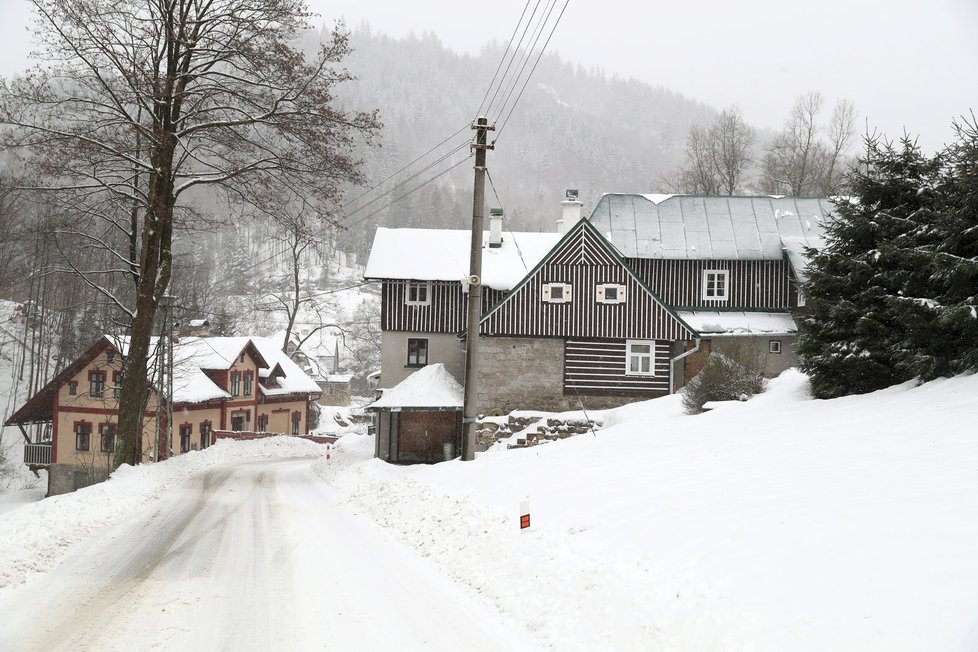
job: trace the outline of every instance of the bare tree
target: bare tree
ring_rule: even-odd
[[[676,191],[692,194],[709,195],[732,195],[742,190],[745,185],[745,177],[753,161],[752,150],[755,132],[744,121],[740,110],[736,107],[731,107],[721,112],[709,127],[695,125],[690,129],[686,143],[686,161],[672,185]]]
[[[38,19],[37,31],[45,65],[0,86],[0,125],[5,125],[4,144],[28,149],[37,168],[56,177],[47,189],[65,192],[79,208],[98,219],[109,218],[105,229],[81,235],[115,253],[115,264],[108,270],[76,270],[98,289],[100,274],[128,274],[135,285],[134,300],[128,304],[107,290],[103,293],[128,317],[130,336],[119,405],[120,442],[115,463],[140,462],[143,409],[148,395],[147,364],[156,313],[171,281],[173,236],[188,193],[201,186],[219,186],[246,202],[262,205],[272,188],[287,187],[325,215],[340,195],[342,183],[362,180],[352,153],[359,137],[368,138],[378,126],[375,113],[349,113],[334,106],[335,85],[352,78],[338,63],[349,51],[346,35],[338,30],[311,61],[293,45],[308,26],[308,10],[301,0],[32,0]],[[101,232],[123,242],[121,252],[116,241],[99,241]]]
[[[844,158],[855,134],[855,108],[849,100],[840,100],[834,110],[828,127],[824,129],[818,124],[825,100],[820,92],[813,91],[797,99],[782,129],[775,138],[763,160],[760,187],[764,192],[794,196],[821,196],[835,193],[841,182]],[[827,141],[822,138],[823,131],[827,137]]]
[[[299,313],[304,310],[315,313],[318,323],[313,333],[327,326],[324,310],[327,301],[320,295],[311,291],[308,283],[303,287],[302,272],[309,269],[310,258],[321,258],[329,253],[332,238],[326,223],[310,211],[314,210],[297,198],[283,198],[278,208],[269,215],[274,224],[270,239],[280,245],[285,252],[287,269],[283,281],[277,291],[261,295],[256,305],[256,309],[263,312],[284,312],[287,321],[282,349],[287,355],[290,341]],[[309,333],[302,341],[309,338]]]

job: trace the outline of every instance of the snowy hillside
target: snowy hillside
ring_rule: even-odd
[[[211,482],[202,473],[232,467],[255,478],[221,486],[221,494],[200,513],[220,523],[219,505],[235,504],[281,477],[284,483],[252,509],[254,524],[231,528],[244,538],[220,545],[258,550],[300,551],[303,566],[254,589],[291,596],[296,604],[344,604],[322,612],[334,630],[269,620],[260,601],[240,607],[234,621],[244,627],[251,616],[297,644],[355,649],[369,639],[375,649],[451,649],[452,636],[465,636],[434,621],[393,630],[379,612],[363,613],[360,600],[387,606],[380,612],[398,615],[386,590],[364,595],[351,568],[390,557],[445,584],[439,590],[479,610],[488,637],[481,649],[493,649],[503,631],[528,649],[585,650],[966,650],[978,645],[978,441],[973,424],[978,410],[978,375],[827,401],[810,400],[805,377],[791,370],[772,382],[766,394],[698,416],[685,416],[675,396],[604,412],[604,430],[528,449],[494,450],[470,462],[396,468],[373,459],[371,437],[344,435],[327,461],[323,447],[287,439],[222,443],[207,450],[117,474],[109,482],[71,494],[11,508],[0,519],[0,606],[22,605],[27,623],[37,595],[60,559],[80,559],[93,537],[129,520],[168,513],[166,487]],[[155,611],[129,610],[136,622],[152,622],[164,584],[176,603],[214,607],[219,585],[180,570],[199,567],[213,574],[213,549],[194,545],[197,529],[189,529],[166,550],[152,550],[174,570],[155,571],[139,591],[149,591]],[[302,494],[337,518],[344,524],[281,528],[274,506]],[[385,554],[370,534],[370,553],[356,554],[348,533],[365,521],[381,527],[393,547]],[[171,628],[154,639],[159,649],[178,649],[187,631]],[[519,505],[529,499],[533,527],[519,531]],[[385,566],[393,587],[415,575],[399,577],[395,566]],[[119,638],[104,649],[120,649],[137,639]],[[230,558],[236,564],[252,558],[243,552]],[[375,571],[361,578],[375,587]]]

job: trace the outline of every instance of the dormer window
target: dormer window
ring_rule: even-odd
[[[599,284],[596,288],[596,302],[606,304],[616,304],[625,303],[626,297],[626,286],[617,284]]]
[[[404,302],[408,305],[429,305],[431,300],[431,283],[426,281],[409,281],[407,285],[406,301]]]
[[[729,272],[725,270],[705,270],[703,273],[703,300],[727,300],[729,297]]]
[[[567,303],[571,302],[571,295],[572,285],[561,283],[545,283],[542,287],[541,295],[544,302],[553,303]]]

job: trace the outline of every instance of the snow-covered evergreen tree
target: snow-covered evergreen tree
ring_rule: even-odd
[[[826,227],[826,246],[812,254],[806,291],[810,313],[801,320],[800,350],[803,369],[812,376],[812,391],[821,398],[871,391],[916,377],[930,379],[978,367],[978,320],[975,313],[975,296],[978,285],[978,228],[975,206],[978,153],[976,134],[966,126],[959,129],[959,141],[937,156],[927,158],[908,137],[895,147],[876,138],[868,139],[865,157],[850,175],[851,197],[838,205],[838,218]]]

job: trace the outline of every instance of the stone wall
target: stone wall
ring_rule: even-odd
[[[476,445],[478,450],[483,451],[499,441],[506,440],[507,448],[525,448],[582,434],[594,434],[603,426],[602,419],[564,418],[553,416],[515,416],[510,414],[504,423],[494,419],[480,420],[476,427]]]
[[[106,480],[109,474],[109,470],[102,466],[57,463],[48,467],[48,497],[72,492],[77,490]]]
[[[701,350],[685,359],[685,378],[690,379],[700,371],[711,351],[732,356],[736,360],[755,359],[765,378],[772,378],[791,367],[798,366],[798,356],[796,351],[797,335],[772,335],[770,336],[732,336],[716,337],[711,340],[705,339],[701,341]],[[770,340],[779,340],[781,344],[781,353],[770,353]]]

